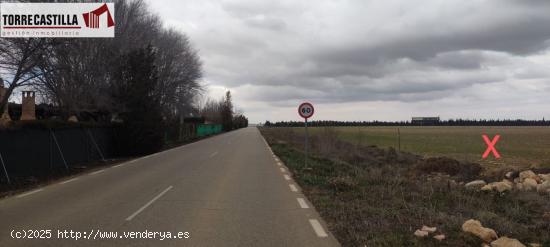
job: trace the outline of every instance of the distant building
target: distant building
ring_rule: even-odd
[[[412,117],[411,123],[414,125],[438,125],[440,122],[440,117]]]

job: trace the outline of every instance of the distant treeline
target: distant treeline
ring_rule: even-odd
[[[523,120],[519,119],[515,120],[480,120],[458,119],[452,119],[448,120],[443,120],[436,123],[425,124],[419,123],[413,123],[409,121],[397,121],[393,122],[389,121],[314,121],[308,122],[308,126],[316,127],[333,126],[550,126],[550,121],[544,119],[540,120]],[[304,126],[304,121],[290,121],[274,122],[266,121],[264,125],[270,127],[300,127]]]

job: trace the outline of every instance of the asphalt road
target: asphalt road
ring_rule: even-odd
[[[194,143],[61,181],[42,188],[0,200],[0,246],[315,246],[339,246],[307,199],[301,194],[299,186],[293,181],[290,172],[274,156],[257,129],[251,127],[213,137]]]

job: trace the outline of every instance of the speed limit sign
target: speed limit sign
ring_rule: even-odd
[[[312,104],[307,102],[300,104],[298,111],[299,115],[307,120],[309,118],[314,114],[314,108]]]
[[[307,102],[303,102],[305,103],[300,104],[298,108],[298,111],[299,115],[305,119],[305,125],[304,123],[305,131],[305,169],[308,169],[308,141],[308,118],[312,117],[314,113],[314,108],[312,104]]]

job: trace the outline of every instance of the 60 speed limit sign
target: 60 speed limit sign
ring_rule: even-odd
[[[308,166],[308,151],[309,147],[308,142],[308,118],[312,117],[314,113],[314,108],[312,104],[307,102],[303,102],[305,103],[300,104],[298,108],[298,112],[300,116],[304,118],[305,122],[304,126],[305,128],[305,169],[309,169]]]
[[[306,119],[310,118],[314,113],[314,108],[312,104],[307,102],[300,104],[299,109],[298,107],[298,112],[300,116]]]

